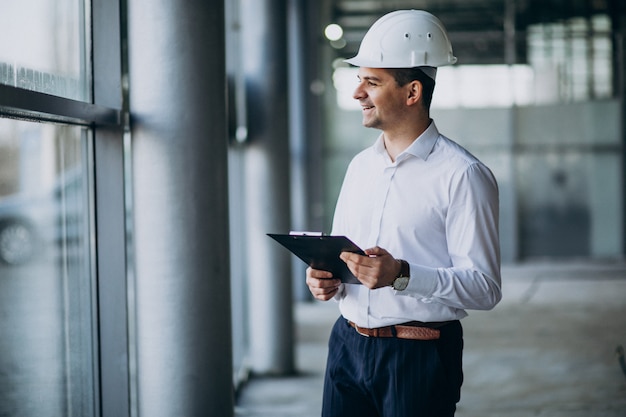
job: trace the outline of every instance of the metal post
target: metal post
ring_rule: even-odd
[[[289,131],[290,135],[291,173],[291,195],[292,227],[297,230],[313,230],[309,221],[310,194],[311,190],[308,184],[310,172],[307,158],[310,154],[308,144],[310,142],[307,133],[307,115],[309,106],[307,100],[309,71],[305,64],[307,53],[310,53],[306,42],[307,18],[305,0],[288,0],[289,62],[289,97],[290,119]],[[305,283],[305,274],[306,264],[294,257],[292,263],[292,280],[295,300],[308,300],[312,298]]]
[[[291,274],[289,253],[265,235],[271,232],[287,232],[290,226],[289,169],[288,108],[287,33],[286,0],[241,0],[241,8],[243,68],[247,89],[246,93],[249,142],[245,151],[246,212],[249,310],[250,314],[250,343],[252,372],[264,374],[283,374],[293,372],[294,366],[293,343],[293,319]]]
[[[621,205],[622,203],[622,228],[623,232],[621,254],[626,256],[626,179],[626,142],[626,123],[624,122],[626,115],[626,6],[619,0],[611,0],[609,3],[609,14],[611,18],[612,31],[613,53],[612,59],[613,85],[614,95],[619,98],[621,107],[622,118],[621,119],[621,130],[622,134],[621,143],[622,192]]]
[[[622,240],[622,255],[626,255],[626,166],[626,122],[624,121],[626,117],[626,6],[622,3],[617,2],[621,7],[619,21],[619,33],[614,36],[618,36],[619,42],[618,41],[619,48],[618,52],[619,56],[619,63],[616,67],[619,74],[619,84],[620,88],[618,93],[621,99],[622,116],[621,120],[622,142],[622,153],[621,157],[622,173],[622,228],[624,232]]]
[[[136,415],[141,416],[233,416],[233,410],[228,221],[226,96],[224,13],[223,0],[135,0],[128,2],[130,103],[133,158],[136,334],[130,337],[136,341]]]
[[[516,23],[516,0],[505,0],[504,21],[505,47],[504,54],[506,65],[513,65],[517,63],[517,46]]]

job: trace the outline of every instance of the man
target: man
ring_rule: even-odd
[[[444,26],[436,17],[424,11],[405,10],[388,13],[373,24],[363,39],[357,56],[346,61],[359,67],[358,84],[353,96],[362,105],[363,125],[383,131],[374,145],[358,154],[349,165],[336,206],[332,233],[346,235],[365,249],[366,256],[344,252],[340,257],[363,285],[343,284],[326,271],[307,268],[307,285],[317,300],[337,299],[342,315],[334,326],[330,338],[323,402],[323,416],[422,417],[454,416],[463,378],[461,361],[463,340],[460,320],[467,315],[466,309],[492,309],[501,299],[500,258],[498,232],[498,193],[496,181],[489,169],[462,147],[439,133],[428,113],[437,67],[456,63]]]

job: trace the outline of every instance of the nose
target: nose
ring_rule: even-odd
[[[353,93],[352,97],[357,100],[359,100],[365,97],[366,95],[362,87],[363,84],[360,80]]]

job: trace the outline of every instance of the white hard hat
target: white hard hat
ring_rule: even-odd
[[[399,10],[387,14],[378,19],[367,32],[362,40],[357,56],[344,61],[356,66],[374,68],[398,68],[431,67],[426,72],[434,78],[435,67],[455,64],[457,59],[453,54],[452,47],[446,32],[445,28],[439,19],[430,13],[419,10]]]

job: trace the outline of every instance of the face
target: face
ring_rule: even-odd
[[[394,126],[406,110],[406,100],[407,98],[406,89],[398,86],[392,75],[386,69],[372,68],[366,68],[360,67],[358,75],[359,82],[353,94],[353,98],[359,101],[362,108],[363,122],[364,126],[383,130],[383,131]]]

